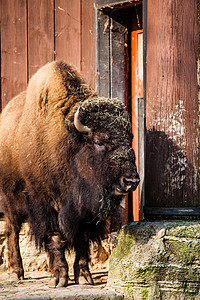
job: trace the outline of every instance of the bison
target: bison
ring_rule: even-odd
[[[65,257],[65,249],[74,249],[76,254],[74,265],[74,274],[75,282],[79,284],[79,279],[84,278],[89,284],[93,283],[88,264],[89,258],[89,241],[101,240],[106,231],[106,221],[114,212],[125,195],[130,191],[135,190],[139,182],[139,178],[136,168],[134,151],[132,147],[132,137],[130,120],[123,104],[118,100],[101,97],[92,89],[88,85],[75,68],[61,61],[49,63],[40,69],[31,79],[26,90],[11,100],[1,114],[0,125],[0,198],[1,208],[6,218],[6,233],[8,252],[8,272],[12,278],[23,278],[24,272],[19,247],[19,233],[23,222],[28,221],[37,247],[44,247],[48,254],[51,277],[49,283],[49,287],[64,286],[68,285],[68,267]]]

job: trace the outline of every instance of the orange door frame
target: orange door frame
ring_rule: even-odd
[[[138,40],[138,35],[144,31],[142,30],[136,30],[131,32],[131,87],[132,109],[132,130],[134,138],[133,139],[133,147],[135,152],[137,169],[139,168],[138,161],[139,154],[138,139],[138,100],[139,98],[143,98],[143,74],[140,74],[139,69],[139,61]],[[139,219],[139,188],[137,188],[135,192],[134,190],[132,197],[133,201],[132,207],[133,205],[133,221],[138,221]]]

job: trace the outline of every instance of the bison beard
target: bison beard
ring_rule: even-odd
[[[92,284],[92,278],[88,267],[89,255],[89,242],[102,238],[106,231],[106,221],[119,205],[123,197],[131,190],[135,190],[139,182],[139,177],[136,169],[134,152],[131,146],[132,142],[131,125],[124,106],[121,102],[115,99],[108,99],[98,96],[95,91],[91,89],[77,71],[63,62],[53,62],[40,69],[31,79],[26,91],[11,100],[2,113],[0,121],[0,203],[6,218],[6,227],[8,251],[8,270],[12,278],[23,278],[24,274],[18,240],[22,223],[28,220],[37,246],[42,247],[48,252],[51,275],[49,286],[66,286],[68,282],[68,267],[65,258],[65,249],[75,248],[76,256],[74,266],[75,281],[77,284],[82,276],[88,282]]]

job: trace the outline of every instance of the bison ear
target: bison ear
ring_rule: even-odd
[[[74,123],[69,120],[70,119],[65,118],[65,127],[66,129],[69,133],[73,139],[78,139],[76,138],[80,137],[80,133],[75,129],[74,124]]]
[[[38,100],[38,111],[40,114],[44,114],[46,117],[48,113],[48,88],[43,88],[40,92]]]
[[[73,123],[66,118],[65,119],[65,127],[70,133],[72,130]]]

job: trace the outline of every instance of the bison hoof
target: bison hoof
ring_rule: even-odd
[[[60,287],[66,287],[68,284],[68,278],[62,277],[59,279],[59,282],[57,286]]]
[[[75,278],[75,283],[78,284],[84,285],[87,284],[93,285],[94,284],[93,281],[92,277],[89,271],[87,270],[83,270],[85,271],[80,271],[79,277],[76,273]]]
[[[10,281],[14,281],[23,280],[24,278],[24,276],[22,275],[20,275],[15,272],[14,272],[10,274],[9,275],[9,279]]]
[[[82,285],[88,284],[93,285],[94,284],[92,279],[91,276],[87,277],[83,276],[80,276],[78,282],[81,286]]]
[[[59,283],[56,277],[52,277],[49,282],[48,286],[50,287],[48,288],[56,288],[56,286],[59,287],[66,287],[68,284],[68,278],[64,277],[60,277],[59,279]]]
[[[50,287],[48,288],[55,288],[57,284],[57,282],[58,282],[56,277],[52,277],[49,282],[48,286]]]

